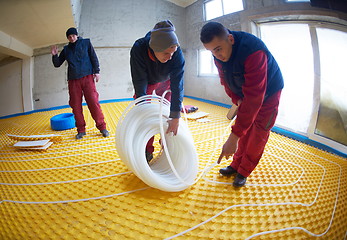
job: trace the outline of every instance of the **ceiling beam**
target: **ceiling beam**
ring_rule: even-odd
[[[12,56],[23,59],[24,58],[31,57],[33,54],[33,50],[32,48],[13,37],[1,31],[0,32],[0,52],[10,56]]]

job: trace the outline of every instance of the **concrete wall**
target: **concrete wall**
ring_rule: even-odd
[[[187,42],[185,58],[186,59],[185,80],[185,95],[197,97],[210,100],[228,104],[231,104],[230,98],[226,94],[223,87],[220,84],[219,76],[212,77],[198,76],[198,49],[205,49],[200,41],[200,31],[203,25],[205,24],[204,19],[203,5],[204,1],[200,0],[186,8],[186,34]],[[229,27],[235,30],[241,30],[239,13],[231,14],[221,17],[216,20]]]
[[[52,59],[51,54],[44,54],[35,57],[34,70],[34,84],[33,89],[34,109],[40,109],[58,106],[67,105],[69,100],[68,96],[67,77],[67,64],[65,63],[59,68],[55,68],[52,63]]]
[[[0,117],[18,113],[23,111],[22,92],[22,81],[21,74],[22,64],[22,60],[16,60],[12,62],[5,65],[0,66],[0,103],[1,101],[0,108]]]
[[[345,25],[347,19],[346,14],[318,8],[311,7],[309,3],[288,3],[284,0],[243,0],[245,10],[236,13],[230,14],[211,20],[219,22],[231,30],[250,32],[257,35],[256,23],[269,21],[294,20],[314,20],[341,23]],[[206,22],[204,22],[203,7],[204,0],[198,0],[197,2],[186,8],[186,42],[187,42],[185,54],[186,61],[185,84],[185,95],[192,96],[224,103],[231,104],[230,98],[224,92],[223,87],[220,86],[219,77],[206,77],[198,76],[198,50],[204,48],[200,41],[200,31],[202,27]]]
[[[176,27],[176,32],[180,39],[182,45],[184,45],[185,39],[185,9],[167,1],[159,0],[84,0],[82,8],[80,27],[80,35],[91,38],[95,47],[127,47],[132,46],[135,40],[145,35],[148,31],[152,29],[156,22],[166,19],[170,19]]]
[[[186,58],[185,79],[185,95],[198,97],[223,103],[230,104],[230,100],[220,85],[218,76],[212,77],[198,77],[198,49],[204,49],[199,39],[200,29],[204,25],[203,12],[203,0],[198,1],[187,8],[183,8],[163,0],[73,0],[73,4],[77,5],[75,12],[81,12],[78,31],[82,37],[91,39],[99,58],[101,70],[101,79],[97,86],[101,100],[125,98],[130,98],[133,94],[129,62],[130,58],[129,53],[131,47],[136,39],[143,37],[159,20],[169,19],[175,24],[178,36]],[[294,19],[298,20],[310,19],[334,21],[344,17],[335,12],[312,8],[309,3],[287,3],[283,0],[244,0],[245,10],[237,13],[231,14],[215,19],[231,29],[251,32],[257,28],[252,28],[259,19],[270,19],[275,20]],[[49,47],[35,50],[33,95],[34,101],[34,110],[68,104],[68,97],[66,75],[66,64],[57,69],[52,66]],[[61,50],[63,45],[59,45]]]
[[[79,27],[80,23],[80,19],[82,8],[83,0],[69,0],[71,1],[72,11],[73,16],[76,28],[77,27]]]
[[[101,74],[101,80],[96,84],[101,100],[128,98],[133,97],[133,90],[130,71],[130,50],[135,40],[142,37],[154,27],[155,23],[162,20],[169,19],[174,23],[182,48],[185,44],[185,9],[167,1],[159,0],[83,0],[78,31],[83,38],[90,38],[98,56],[100,64]],[[35,60],[35,78],[34,89],[35,109],[39,109],[68,104],[68,97],[66,75],[66,66],[62,65],[59,69],[55,69],[52,64],[49,48],[35,50],[36,55]]]

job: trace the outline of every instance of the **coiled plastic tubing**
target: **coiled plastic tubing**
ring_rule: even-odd
[[[121,116],[117,125],[116,134],[116,145],[118,153],[121,159],[133,173],[145,183],[154,188],[169,192],[175,192],[183,190],[194,184],[198,171],[198,159],[193,139],[186,122],[180,119],[178,132],[176,136],[166,133],[168,126],[170,107],[170,102],[164,98],[166,92],[162,96],[152,95],[148,95],[138,98],[130,103]],[[148,140],[156,134],[160,134],[162,146],[160,154],[148,165],[145,155],[145,150]]]

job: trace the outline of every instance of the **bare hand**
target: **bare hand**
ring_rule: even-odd
[[[93,77],[94,75],[94,79],[97,83],[98,82],[100,78],[100,74],[94,74]]]
[[[58,48],[55,44],[54,46],[51,46],[51,54],[53,55],[57,55],[58,53]]]
[[[231,133],[229,136],[229,137],[223,146],[222,151],[218,159],[217,163],[219,164],[224,156],[227,160],[235,153],[237,149],[237,145],[239,137],[238,138],[235,134]]]
[[[169,125],[167,130],[166,133],[167,134],[171,132],[173,132],[174,135],[177,135],[179,123],[179,118],[175,118],[168,120]]]

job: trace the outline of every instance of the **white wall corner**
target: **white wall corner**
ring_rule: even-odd
[[[34,110],[33,99],[33,93],[34,73],[34,59],[33,57],[29,57],[22,60],[22,95],[23,107],[23,111],[26,112]]]
[[[72,13],[74,20],[74,21],[76,28],[79,28],[80,23],[80,19],[82,8],[83,0],[70,0],[71,2],[71,7]]]

